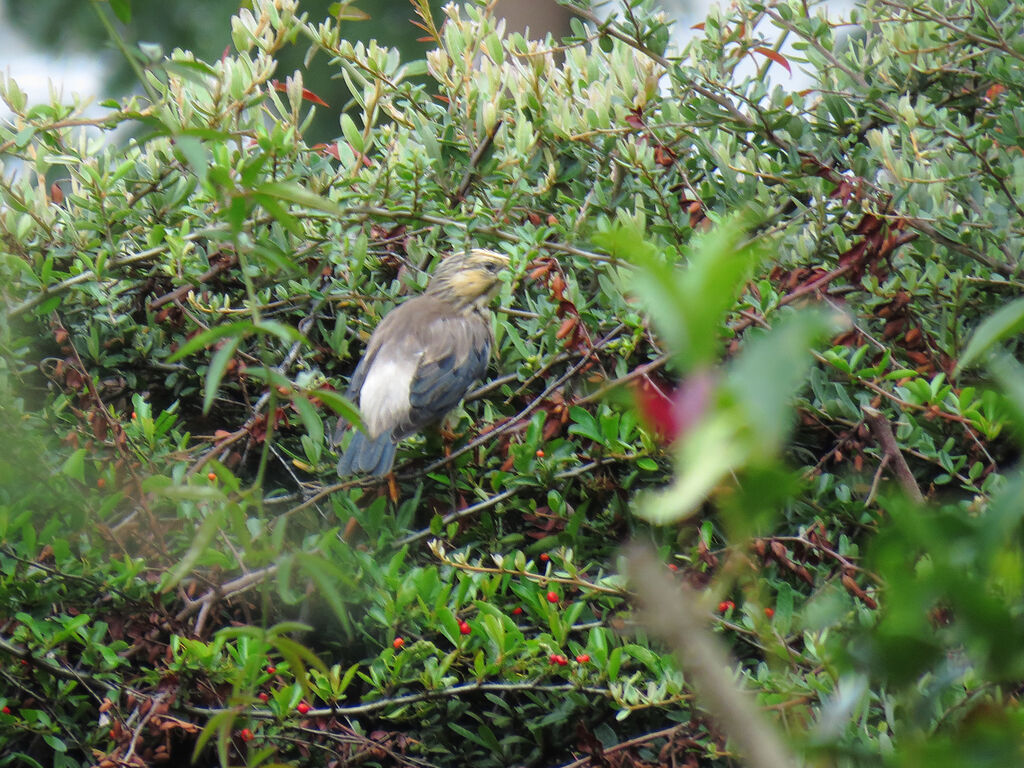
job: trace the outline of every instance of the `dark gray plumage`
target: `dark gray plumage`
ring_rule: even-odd
[[[485,374],[492,344],[489,304],[499,285],[499,273],[509,264],[506,256],[479,248],[447,257],[437,268],[424,294],[409,299],[387,314],[372,334],[348,389],[348,396],[358,402],[367,432],[356,432],[336,467],[340,476],[356,473],[383,475],[391,471],[397,442],[440,420],[459,403],[471,386]]]

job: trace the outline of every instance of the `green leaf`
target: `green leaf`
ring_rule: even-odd
[[[777,632],[783,637],[789,634],[792,625],[794,601],[794,591],[790,584],[783,582],[779,582],[777,586],[776,599],[774,610],[773,625]]]
[[[595,242],[608,252],[632,262],[637,268],[629,277],[630,288],[646,306],[661,335],[687,369],[710,364],[717,358],[725,316],[764,253],[762,245],[756,241],[743,244],[746,228],[743,216],[735,215],[725,220],[708,233],[694,238],[687,249],[687,262],[683,267],[671,259],[673,251],[660,248],[647,239],[641,221],[621,220],[594,235]]]
[[[1024,366],[1007,353],[993,355],[988,365],[1003,392],[1020,439],[1024,441]]]
[[[357,407],[346,397],[332,390],[322,389],[309,391],[310,395],[319,399],[329,408],[350,424],[361,430],[364,430],[362,419]]]
[[[733,416],[719,413],[701,423],[687,434],[677,452],[677,478],[666,490],[648,492],[640,496],[635,510],[637,515],[655,524],[665,524],[679,521],[693,515],[710,492],[725,478],[740,468],[749,457],[750,443],[742,437],[743,427],[736,423]]]
[[[793,420],[792,402],[802,385],[813,360],[810,350],[813,341],[829,327],[829,318],[820,312],[805,311],[783,318],[770,332],[758,332],[750,340],[731,366],[726,384],[744,413],[744,422],[749,425],[750,449],[763,457],[771,456],[780,448]],[[837,323],[842,316],[834,316]]]
[[[196,532],[191,544],[184,557],[171,569],[162,575],[157,592],[167,592],[190,573],[195,565],[202,556],[220,529],[224,516],[224,507],[218,506],[210,510]]]
[[[995,312],[984,320],[975,331],[955,368],[954,375],[958,374],[965,368],[973,363],[982,355],[989,351],[994,345],[1010,336],[1018,334],[1024,331],[1024,298],[1018,298]]]
[[[203,414],[208,413],[219,388],[220,383],[228,365],[233,358],[242,339],[240,335],[226,340],[224,344],[216,351],[207,370],[204,387]]]
[[[315,407],[305,395],[294,391],[291,395],[291,400],[296,409],[311,440],[318,445],[322,444],[324,440],[324,429],[323,422]]]
[[[343,134],[350,145],[355,152],[361,154],[363,153],[363,138],[361,133],[356,126],[352,118],[346,113],[341,113],[340,122]]]
[[[596,418],[589,412],[580,406],[570,406],[570,417],[574,423],[569,426],[569,432],[573,434],[579,434],[592,440],[600,445],[604,445],[606,441],[605,435],[600,428]]]
[[[335,203],[311,192],[297,184],[282,182],[273,182],[262,185],[254,190],[259,194],[277,198],[289,202],[336,216],[343,219],[346,214],[345,210]]]
[[[201,139],[193,135],[180,134],[173,137],[173,142],[176,153],[195,173],[201,183],[205,183],[212,161],[212,157],[210,151]]]
[[[65,461],[61,469],[62,473],[83,483],[85,482],[84,470],[85,468],[85,458],[88,452],[86,448],[80,448],[70,455]]]
[[[209,740],[216,734],[218,755],[222,766],[228,765],[228,748],[232,731],[236,720],[239,716],[238,712],[232,709],[228,709],[213,715],[207,722],[197,739],[192,758],[193,763],[198,762],[203,749]]]
[[[306,338],[296,328],[280,322],[272,320],[262,320],[258,323],[252,326],[257,332],[275,336],[286,343],[308,343]]]
[[[296,553],[295,558],[297,564],[302,570],[316,585],[320,595],[332,609],[346,632],[350,634],[353,628],[345,601],[338,589],[339,585],[351,586],[351,579],[336,566],[321,556],[304,553]]]
[[[172,363],[210,345],[219,339],[234,335],[242,338],[256,328],[251,321],[239,321],[212,327],[198,334],[190,339],[167,358],[165,362]]]

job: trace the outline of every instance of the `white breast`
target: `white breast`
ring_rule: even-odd
[[[401,360],[376,358],[368,371],[360,391],[359,404],[368,432],[372,438],[393,429],[398,424],[406,420],[410,411],[409,400],[411,383],[419,362],[420,354]]]

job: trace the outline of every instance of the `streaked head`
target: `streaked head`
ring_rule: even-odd
[[[509,266],[509,258],[503,254],[483,249],[473,249],[467,252],[453,254],[442,261],[432,276],[426,292],[460,307],[476,303],[481,300],[487,303],[498,289],[500,281],[499,274]]]

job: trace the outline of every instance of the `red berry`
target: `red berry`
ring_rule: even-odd
[[[400,637],[396,637],[393,641],[392,645],[395,650],[399,649],[404,646],[405,642],[404,638]]]
[[[137,419],[137,413],[133,411],[131,414],[131,419],[133,420]]]
[[[512,615],[520,615],[524,612],[523,611],[522,607],[517,605],[511,611]]]
[[[559,603],[559,598],[558,593],[552,590],[546,593],[546,597],[547,601],[551,603]]]
[[[300,701],[296,706],[296,710],[303,715],[307,714],[311,709],[310,705],[303,701]]]
[[[729,602],[723,601],[718,604],[718,611],[721,613],[726,613],[729,607]]]
[[[555,653],[551,653],[549,656],[549,664],[553,665],[558,663],[558,661],[559,655]]]
[[[271,675],[276,673],[276,667],[272,666],[267,666],[266,668],[266,672]]]
[[[257,698],[261,701],[265,703],[269,701],[269,695],[265,692],[261,692],[257,694]]]
[[[544,458],[545,454],[543,450],[539,448],[536,452],[536,457],[539,458]]]
[[[5,705],[0,710],[3,714],[7,714],[7,715],[11,714],[11,710],[10,710],[9,706]]]
[[[769,618],[772,618],[774,614],[774,610],[770,607],[768,607],[764,609],[765,616]]]
[[[736,606],[734,602],[732,601],[727,601],[727,606],[729,610],[734,610]]]
[[[96,484],[97,488],[102,490],[106,485],[106,479],[102,477],[100,477],[99,479],[98,477]]]
[[[590,656],[587,654],[581,654],[576,656],[576,661],[582,664],[586,663],[590,661]]]
[[[239,732],[239,737],[245,742],[251,741],[255,736],[255,734],[248,727]]]
[[[548,553],[541,553],[539,556],[539,560],[542,562],[547,562],[551,559]]]
[[[458,626],[459,630],[462,635],[468,635],[472,632],[470,625],[465,621],[460,621]]]
[[[566,656],[558,654],[556,659],[556,663],[561,666],[564,666],[568,664],[568,660]]]
[[[678,571],[678,567],[679,566],[674,563],[669,563],[667,567],[668,567],[668,569],[674,572]]]

